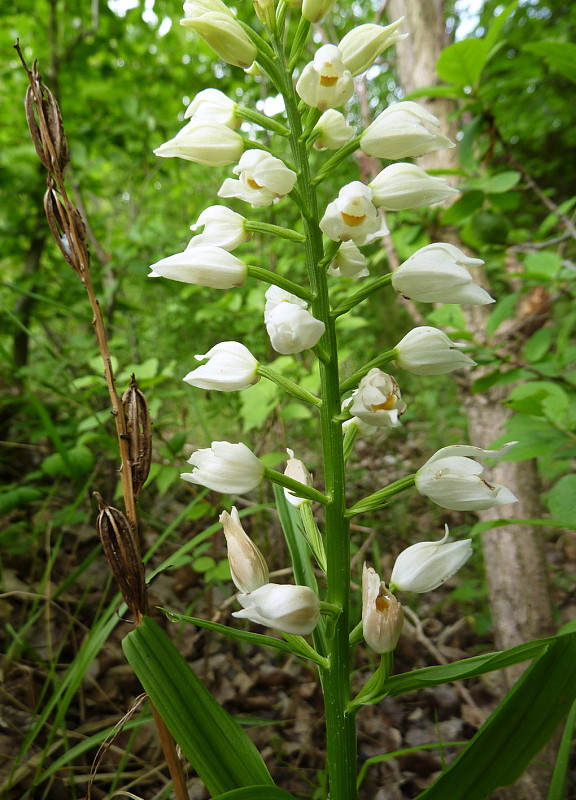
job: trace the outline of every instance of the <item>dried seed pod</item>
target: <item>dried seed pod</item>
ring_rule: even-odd
[[[34,83],[27,89],[25,101],[26,116],[32,139],[39,158],[44,166],[51,172],[57,170],[63,173],[70,159],[67,141],[58,104],[53,94],[42,81],[35,63],[29,79]]]
[[[89,267],[89,257],[86,240],[85,226],[77,209],[69,203],[65,207],[54,185],[53,181],[50,177],[49,186],[44,197],[44,205],[48,223],[55,240],[59,247],[64,257],[79,275]]]
[[[151,426],[147,404],[144,394],[139,388],[134,375],[132,375],[129,387],[123,395],[122,400],[128,440],[130,461],[132,473],[132,480],[134,496],[137,500],[141,489],[147,479],[151,463]]]
[[[121,510],[108,506],[98,492],[94,492],[100,509],[96,524],[97,529],[103,548],[104,554],[121,592],[124,600],[130,609],[138,619],[147,612],[147,599],[144,568],[134,530]]]

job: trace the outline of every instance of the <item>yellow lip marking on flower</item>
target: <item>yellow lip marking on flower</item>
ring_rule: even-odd
[[[253,178],[248,178],[247,180],[247,184],[252,188],[258,190],[262,189],[263,187],[256,182]]]
[[[332,86],[336,84],[338,80],[338,76],[332,76],[320,75],[320,85],[327,87]]]
[[[390,601],[388,597],[384,594],[380,594],[376,599],[375,604],[378,611],[382,613],[386,613],[389,609],[390,605]]]
[[[380,404],[376,404],[371,406],[373,410],[390,410],[394,408],[396,404],[397,399],[392,392],[387,398],[385,402]]]
[[[341,216],[344,223],[349,226],[354,227],[358,226],[362,224],[366,218],[366,215],[358,216],[351,215],[341,211]]]

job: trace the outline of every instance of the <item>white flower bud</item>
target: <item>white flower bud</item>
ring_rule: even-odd
[[[367,70],[382,53],[386,49],[396,42],[406,38],[407,34],[396,34],[395,32],[404,19],[400,18],[388,26],[382,26],[369,23],[358,26],[345,35],[338,46],[341,52],[345,66],[349,69],[354,77]]]
[[[366,258],[360,251],[353,241],[347,241],[342,244],[334,260],[331,264],[327,271],[330,275],[338,277],[359,278],[369,275]]]
[[[302,0],[302,16],[310,22],[319,22],[330,10],[334,4],[334,0]],[[289,4],[294,6],[297,4],[293,1]]]
[[[456,348],[464,346],[453,342],[449,337],[437,328],[423,326],[412,329],[394,348],[396,364],[401,368],[419,375],[433,375],[449,373],[454,370],[469,366],[474,366],[476,362]]]
[[[281,585],[269,583],[249,593],[239,595],[237,599],[244,608],[240,611],[232,613],[234,617],[248,619],[253,622],[287,633],[295,635],[306,635],[312,632],[318,623],[320,616],[320,607],[318,598],[308,586]]]
[[[351,241],[360,246],[367,244],[389,232],[382,217],[378,215],[377,209],[372,201],[372,190],[357,180],[342,187],[336,200],[329,203],[319,225],[324,234],[335,241]]]
[[[390,585],[396,590],[424,593],[436,589],[459,570],[472,554],[471,539],[452,542],[448,542],[449,532],[448,525],[445,525],[445,536],[438,542],[421,542],[413,545],[402,551],[396,560],[391,574]]]
[[[234,174],[239,175],[239,180],[225,179],[217,195],[223,198],[235,197],[251,203],[253,207],[270,205],[290,192],[294,187],[297,176],[295,172],[291,170],[279,159],[261,150],[249,150],[244,152],[238,164],[233,170]]]
[[[454,143],[440,132],[429,129],[440,126],[438,119],[416,103],[409,101],[402,101],[389,107],[377,117],[361,136],[360,147],[368,155],[391,160],[402,158],[417,157],[436,150],[454,147]]]
[[[362,583],[362,615],[363,635],[366,642],[374,651],[381,654],[389,652],[395,649],[402,630],[404,615],[401,605],[376,572],[373,568],[368,568],[364,563]]]
[[[473,459],[477,459],[482,462],[486,458],[500,458],[507,454],[517,442],[511,442],[495,450],[484,450],[473,446],[457,445],[443,448],[436,452],[416,473],[415,484],[417,491],[441,507],[453,510],[481,510],[516,502],[517,499],[509,489],[500,484],[490,484],[481,476],[484,471],[484,466]]]
[[[242,120],[235,115],[237,104],[231,100],[222,92],[214,88],[208,88],[199,92],[187,108],[185,114],[185,119],[193,118],[196,121],[211,122],[221,124],[233,129],[239,128]]]
[[[298,353],[315,346],[324,333],[325,329],[325,324],[299,305],[289,302],[281,302],[268,315],[265,319],[266,327],[273,349],[284,355]]]
[[[227,14],[233,18],[233,14],[223,1],[224,0],[185,0],[183,6],[184,14],[187,19],[194,19],[206,13],[214,12]]]
[[[289,456],[284,473],[287,476],[307,486],[313,486],[313,480],[312,476],[302,461],[294,457],[294,452],[290,449],[286,449]],[[300,508],[304,503],[309,503],[310,501],[304,498],[299,497],[295,493],[288,489],[284,488],[284,493],[287,501],[296,508]]]
[[[424,170],[413,164],[400,162],[390,165],[381,171],[369,185],[373,192],[373,201],[376,206],[394,211],[436,204],[457,193],[457,190],[448,185],[443,179],[430,177]]]
[[[154,154],[160,157],[177,157],[207,166],[223,166],[236,162],[242,155],[244,148],[244,143],[242,137],[230,128],[215,122],[208,122],[201,120],[191,121],[172,139],[164,143],[154,150]]]
[[[247,274],[245,263],[223,249],[212,245],[199,245],[163,259],[151,265],[148,277],[162,277],[181,282],[196,284],[218,289],[227,289],[243,285]]]
[[[319,48],[314,57],[313,61],[305,66],[296,84],[296,90],[301,99],[309,106],[322,110],[333,108],[343,105],[352,96],[354,89],[354,81],[352,75],[344,66],[340,51],[335,45],[327,44]]]
[[[260,379],[257,372],[258,362],[243,344],[233,341],[218,343],[204,355],[195,355],[197,360],[209,359],[207,363],[200,366],[186,375],[183,380],[193,386],[204,389],[228,392],[241,390],[254,384]]]
[[[338,149],[351,140],[355,133],[354,128],[346,122],[344,115],[332,108],[324,112],[314,127],[313,132],[318,134],[318,138],[314,141],[314,148],[319,150],[330,149]]]
[[[275,0],[253,0],[254,10],[260,22],[269,28],[272,29],[275,23]]]
[[[204,486],[212,490],[227,494],[243,494],[251,491],[257,487],[263,479],[264,471],[264,464],[242,443],[234,444],[227,442],[212,442],[211,448],[201,449],[192,454],[187,463],[192,464],[195,469],[190,473],[184,473],[180,476],[188,482]]]
[[[230,514],[224,510],[218,519],[222,525],[226,539],[229,563],[232,579],[238,590],[243,593],[249,593],[268,583],[269,579],[269,572],[263,555],[245,532],[241,524],[237,509],[233,507]]]
[[[245,68],[250,66],[255,60],[257,56],[257,48],[226,6],[222,3],[225,11],[208,11],[196,14],[196,9],[202,4],[194,3],[186,3],[183,10],[187,16],[180,20],[180,24],[193,30],[200,35],[212,50],[221,58],[229,64]],[[194,7],[194,11],[188,17],[188,10]],[[211,5],[212,1],[206,5]]]
[[[398,385],[394,378],[377,368],[373,368],[362,379],[357,389],[352,393],[352,401],[349,407],[350,413],[370,425],[377,427],[396,427],[400,425],[399,416],[405,412],[407,407],[402,399]]]
[[[289,292],[277,286],[271,285],[265,294],[265,306],[264,319],[266,323],[271,314],[280,303],[290,303],[298,306],[303,309],[308,309],[308,304],[304,300]]]
[[[203,232],[193,237],[190,242],[187,249],[202,244],[214,245],[229,251],[250,240],[252,234],[245,230],[245,218],[239,214],[224,206],[214,205],[204,210],[198,218],[197,223],[189,227],[195,232],[199,227],[204,227]]]
[[[482,260],[468,257],[453,245],[445,243],[435,243],[421,248],[395,270],[392,274],[392,287],[400,294],[415,301],[428,302],[474,304],[487,304],[495,301],[483,288],[474,283],[467,267],[484,264]]]

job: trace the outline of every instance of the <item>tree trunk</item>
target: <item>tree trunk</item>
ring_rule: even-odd
[[[541,528],[527,525],[509,525],[484,532],[482,539],[496,648],[508,648],[526,641],[553,633],[552,608]],[[397,45],[397,63],[402,86],[407,93],[417,88],[438,83],[434,65],[441,51],[448,41],[442,0],[388,0],[386,8],[390,20],[404,15],[409,36]],[[503,389],[494,386],[482,395],[471,393],[471,383],[481,374],[477,368],[459,377],[460,397],[468,416],[470,439],[473,444],[485,448],[505,431],[509,411],[502,405]],[[519,500],[515,505],[478,512],[481,521],[508,517],[522,519],[542,516],[539,500],[539,481],[534,461],[500,463],[491,470],[492,479],[509,487]],[[534,764],[514,786],[499,791],[493,796],[509,800],[544,800],[550,772]],[[486,324],[489,312],[485,306],[463,307],[469,328],[478,342],[486,342]],[[444,132],[455,141],[455,122],[446,123],[446,116],[455,110],[451,100],[433,98],[420,102],[443,121]],[[418,160],[422,167],[452,169],[459,166],[457,152],[456,148],[434,152]],[[506,671],[503,689],[507,688],[522,673],[523,665]],[[475,269],[473,277],[485,285],[487,281]],[[515,341],[519,351],[525,340],[518,336]],[[447,238],[461,247],[453,235]]]

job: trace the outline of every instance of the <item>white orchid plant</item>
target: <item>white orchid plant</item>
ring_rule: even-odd
[[[330,800],[352,800],[357,797],[356,712],[394,691],[393,653],[402,631],[404,611],[396,592],[432,592],[457,572],[472,554],[471,539],[450,541],[448,530],[440,541],[418,541],[399,554],[387,585],[379,576],[381,565],[363,565],[361,620],[351,617],[350,519],[385,507],[397,493],[413,488],[443,509],[476,510],[514,503],[512,491],[484,477],[484,460],[505,457],[514,443],[493,451],[458,444],[440,449],[417,471],[360,499],[349,497],[346,465],[356,438],[399,425],[406,406],[400,391],[401,378],[382,372],[384,365],[428,377],[474,366],[474,360],[442,331],[426,326],[415,328],[388,351],[377,353],[345,379],[341,374],[336,320],[377,291],[389,289],[421,303],[491,304],[492,297],[474,281],[469,269],[483,263],[445,242],[422,247],[393,272],[373,276],[362,248],[382,238],[395,223],[393,212],[440,203],[458,192],[442,178],[432,177],[408,159],[454,144],[438,131],[438,120],[417,103],[403,100],[383,110],[365,131],[357,133],[347,120],[345,106],[354,93],[355,81],[403,36],[401,19],[389,25],[364,24],[348,32],[339,43],[324,44],[309,58],[310,23],[322,21],[333,0],[255,0],[258,23],[249,25],[220,0],[186,0],[182,24],[202,37],[221,59],[262,79],[285,101],[283,122],[240,105],[214,87],[198,93],[188,108],[184,127],[154,152],[160,157],[176,157],[205,165],[231,167],[218,192],[218,203],[204,210],[192,228],[195,233],[185,251],[165,256],[152,265],[150,276],[231,291],[250,280],[262,282],[262,332],[276,352],[287,355],[312,351],[318,362],[321,389],[317,395],[272,370],[238,341],[215,342],[183,380],[195,388],[226,392],[242,391],[262,379],[275,381],[287,394],[309,405],[316,414],[323,480],[320,486],[290,449],[285,473],[268,468],[244,443],[216,442],[193,453],[182,479],[228,496],[250,493],[266,480],[275,484],[278,508],[292,558],[293,580],[280,584],[271,582],[265,558],[243,529],[237,508],[220,516],[226,538],[232,578],[238,592],[237,628],[195,618],[194,623],[308,659],[318,671],[325,702],[327,765]],[[283,799],[292,796],[276,785],[248,737],[226,717],[213,698],[189,678],[176,653],[155,629],[142,625],[127,637],[126,653],[172,733],[214,797]],[[304,285],[233,254],[256,233],[284,238],[306,263],[308,282]],[[322,182],[357,150],[390,161],[368,185],[356,179],[328,197]],[[359,693],[352,693],[350,648],[363,639],[380,663]],[[292,203],[300,218],[295,230],[249,219],[251,210],[280,203]],[[341,278],[365,279],[344,301],[334,302],[332,289]],[[244,119],[273,137],[274,149],[242,132]],[[472,674],[463,667],[441,677],[421,677],[420,687]],[[309,155],[312,149],[332,152],[314,173]],[[160,669],[178,686],[170,689],[157,677]],[[470,797],[453,789],[430,797]],[[203,703],[202,721],[194,710]]]

